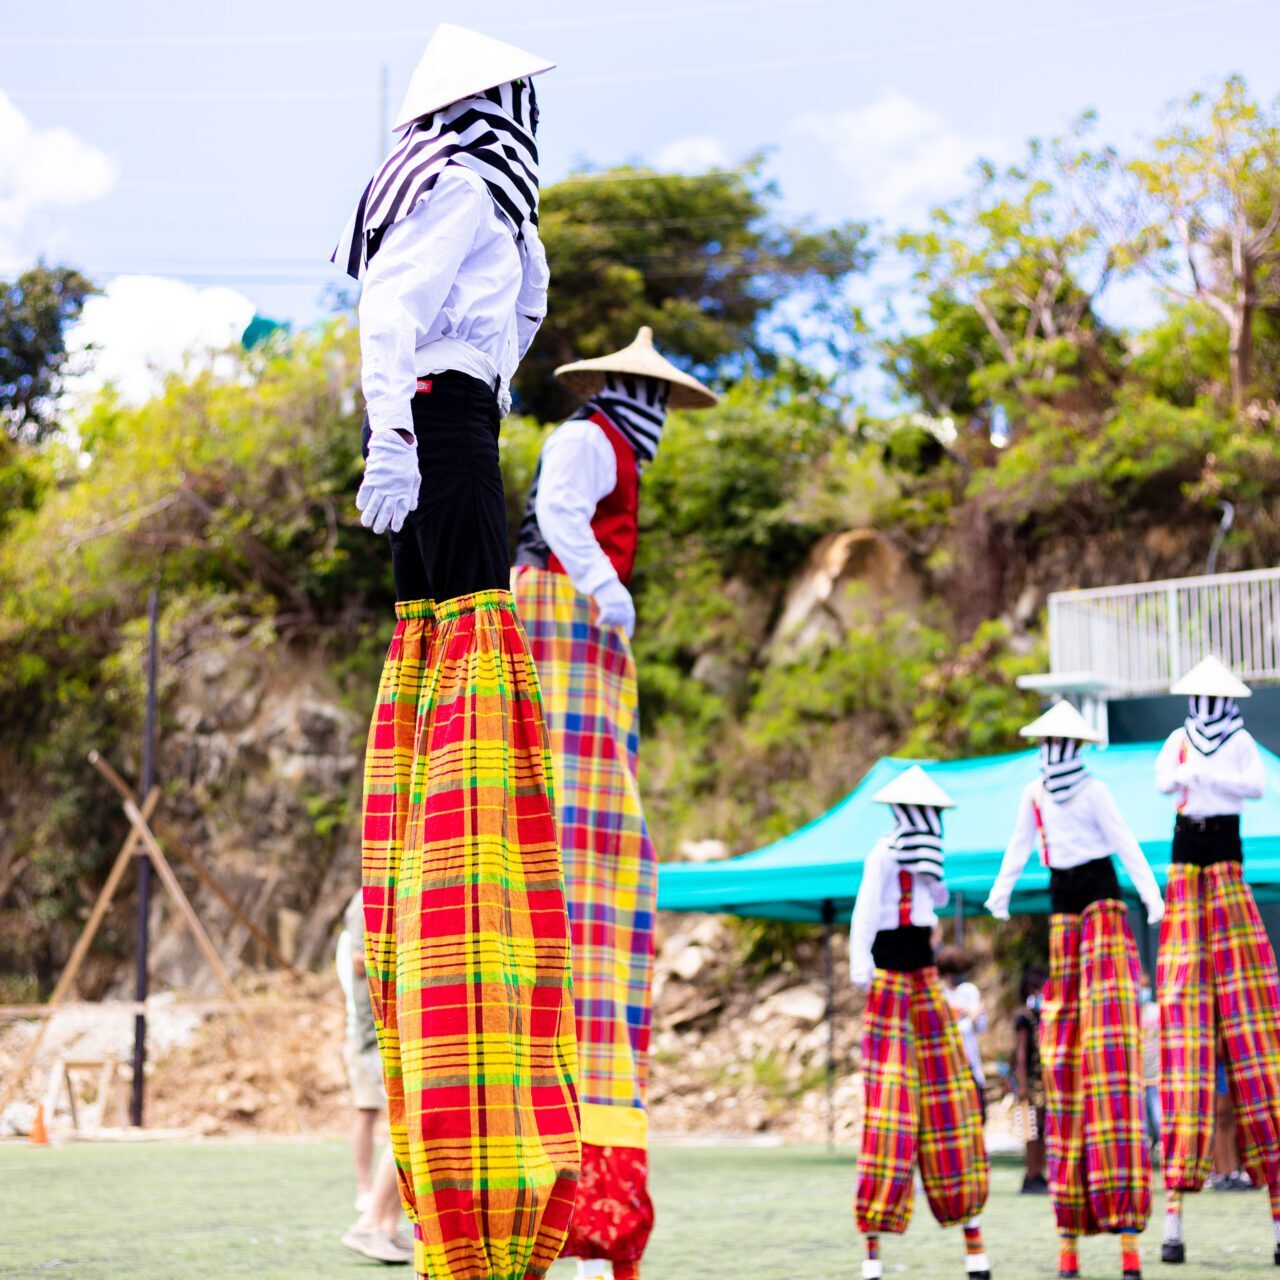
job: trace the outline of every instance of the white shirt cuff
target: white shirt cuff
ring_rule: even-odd
[[[411,438],[415,437],[411,401],[396,399],[379,399],[367,403],[367,407],[370,429],[373,434],[383,434],[391,432],[406,432]]]

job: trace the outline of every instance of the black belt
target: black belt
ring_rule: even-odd
[[[1180,814],[1176,818],[1172,849],[1172,862],[1206,867],[1219,862],[1243,863],[1243,850],[1240,835],[1240,818],[1239,814],[1217,815],[1195,818]]]
[[[912,972],[931,967],[934,962],[932,946],[932,930],[927,926],[902,926],[892,929],[878,931],[872,944],[872,956],[877,968],[898,972]]]

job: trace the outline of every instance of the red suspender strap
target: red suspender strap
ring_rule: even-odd
[[[899,928],[911,927],[912,922],[911,915],[913,896],[913,876],[907,869],[900,869],[898,875],[900,895],[899,906]]]
[[[1033,797],[1032,805],[1035,822],[1041,845],[1042,865],[1049,867],[1049,851],[1046,831],[1040,806],[1038,802]]]

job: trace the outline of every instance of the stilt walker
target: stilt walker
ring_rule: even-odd
[[[1141,1280],[1141,1262],[1136,1237],[1146,1227],[1151,1203],[1151,1171],[1142,1118],[1142,1054],[1137,951],[1111,854],[1116,852],[1145,907],[1149,923],[1160,921],[1164,906],[1152,870],[1105,784],[1088,774],[1081,746],[1099,739],[1078,711],[1064,700],[1022,730],[1022,736],[1040,741],[1042,778],[1024,789],[1012,837],[986,907],[996,919],[1008,919],[1011,891],[1036,845],[1049,869],[1052,907],[1050,976],[1042,1011],[1040,1046],[1047,1110],[1047,1148],[1050,1191],[1060,1237],[1059,1276],[1078,1275],[1078,1237],[1102,1232],[1119,1235],[1124,1280]]]
[[[573,944],[573,979],[579,1047],[583,1166],[565,1255],[579,1258],[579,1276],[636,1280],[654,1217],[647,1186],[647,1087],[657,860],[646,828],[637,780],[638,710],[636,671],[629,641],[636,617],[629,590],[636,555],[639,476],[659,447],[668,407],[705,408],[717,402],[713,393],[657,354],[646,327],[631,346],[609,356],[563,366],[556,376],[587,399],[582,411],[552,432],[544,446],[518,544],[512,588],[543,689],[556,779],[556,797]]]
[[[552,801],[548,743],[536,674],[510,595],[504,495],[498,457],[499,424],[514,370],[546,311],[547,271],[537,232],[537,107],[532,78],[551,66],[543,59],[461,28],[441,25],[426,50],[396,121],[402,137],[367,186],[333,259],[364,284],[359,310],[367,467],[356,505],[375,534],[390,530],[398,619],[381,680],[366,756],[363,855],[366,952],[402,1197],[415,1231],[414,1268],[423,1280],[525,1280],[546,1274],[567,1233],[580,1161],[567,917]]]
[[[931,939],[939,908],[947,903],[942,842],[942,811],[955,803],[919,766],[912,766],[872,798],[891,807],[895,827],[867,856],[852,918],[850,956],[852,983],[868,993],[862,1054],[865,1106],[855,1205],[856,1225],[866,1238],[863,1280],[881,1280],[880,1234],[905,1232],[913,1211],[917,1167],[932,1212],[941,1226],[963,1225],[968,1280],[988,1280],[990,1268],[983,1244],[979,1216],[988,1196],[989,1170],[978,1100],[960,1036],[934,967]]]
[[[1242,1167],[1271,1193],[1274,1262],[1280,1266],[1280,986],[1274,954],[1243,871],[1240,815],[1245,801],[1263,795],[1265,776],[1258,748],[1243,724],[1237,701],[1252,692],[1217,659],[1210,655],[1173,685],[1171,692],[1190,697],[1189,717],[1166,741],[1156,761],[1156,786],[1176,798],[1177,810],[1158,962],[1158,995],[1161,1017],[1161,1094],[1166,1214],[1162,1261],[1185,1262],[1181,1197],[1202,1188],[1212,1165],[1216,1040],[1222,1044]]]

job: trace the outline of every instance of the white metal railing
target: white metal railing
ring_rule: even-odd
[[[1053,673],[1087,673],[1106,685],[1114,697],[1162,692],[1188,668],[1211,652],[1247,681],[1280,680],[1280,568],[1241,573],[1223,574],[1050,594],[1049,601],[1050,666]]]

